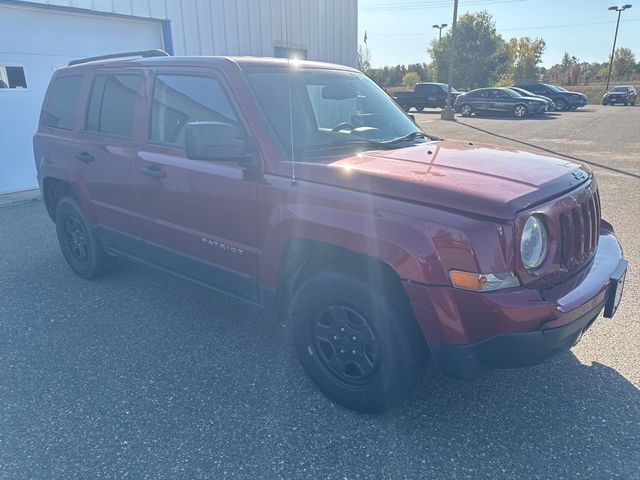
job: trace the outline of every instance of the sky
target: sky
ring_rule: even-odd
[[[541,65],[548,67],[560,62],[565,51],[582,61],[607,61],[611,51],[617,18],[617,12],[608,11],[608,7],[613,5],[634,4],[634,0],[625,0],[619,3],[614,0],[459,0],[458,16],[468,12],[487,10],[494,18],[497,31],[507,40],[512,37],[528,36],[544,38],[546,46]],[[437,38],[438,32],[432,25],[445,23],[451,26],[453,11],[453,0],[358,0],[358,43],[363,45],[365,30],[373,67],[431,61],[426,50],[432,39]],[[636,5],[622,13],[616,47],[630,47],[635,53],[640,62],[640,0],[635,0]]]

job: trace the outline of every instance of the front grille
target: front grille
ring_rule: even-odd
[[[592,195],[587,196],[569,210],[559,214],[560,238],[560,265],[569,271],[577,269],[592,257],[595,252],[599,236],[600,212],[600,201],[599,194],[596,189]]]

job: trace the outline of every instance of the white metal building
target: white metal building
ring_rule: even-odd
[[[43,96],[53,71],[71,60],[109,53],[159,48],[175,55],[233,55],[284,56],[291,54],[311,59],[355,66],[357,57],[357,0],[30,0],[0,0],[0,193],[23,190],[37,187],[31,140],[35,130]]]

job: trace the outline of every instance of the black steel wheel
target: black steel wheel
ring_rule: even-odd
[[[308,331],[309,337],[306,343],[311,346],[321,368],[325,369],[326,373],[333,376],[336,381],[355,388],[369,384],[375,376],[381,374],[383,357],[382,346],[378,338],[374,327],[365,315],[348,305],[329,302],[325,307],[318,309]]]
[[[425,345],[419,341],[421,334],[408,308],[401,307],[406,299],[394,299],[392,293],[379,288],[375,285],[352,274],[336,271],[324,271],[309,277],[294,293],[290,307],[293,341],[297,355],[305,371],[323,393],[336,402],[358,411],[375,412],[386,410],[404,399],[413,386]]]
[[[74,272],[82,278],[90,279],[95,278],[107,272],[113,264],[114,259],[106,254],[91,229],[91,225],[76,199],[69,197],[64,197],[58,203],[55,210],[56,230],[60,247],[65,259]]]

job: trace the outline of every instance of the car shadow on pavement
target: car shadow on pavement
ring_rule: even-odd
[[[540,150],[554,155],[583,163],[633,178],[640,179],[640,175],[617,168],[606,165],[557,151],[528,142],[497,133],[460,121],[456,122],[462,126],[499,138]]]

